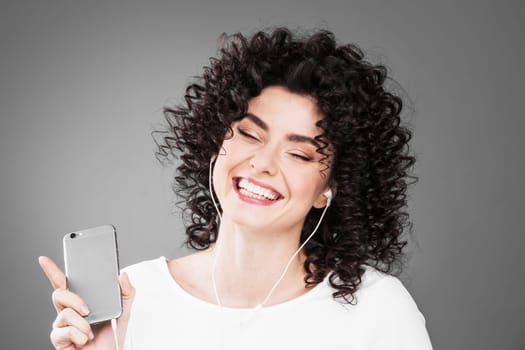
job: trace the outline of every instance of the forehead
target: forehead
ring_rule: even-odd
[[[318,110],[316,102],[314,98],[293,93],[284,87],[272,86],[262,90],[260,94],[252,99],[248,103],[248,112],[255,115],[266,123],[270,129],[275,128],[279,129],[286,128],[294,132],[305,133],[312,135],[320,134],[323,131],[315,125],[317,121],[321,120],[324,116]]]

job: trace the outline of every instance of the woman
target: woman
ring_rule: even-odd
[[[305,37],[297,37],[285,28],[279,28],[271,32],[259,32],[248,38],[240,34],[225,38],[222,48],[199,80],[187,88],[184,106],[164,110],[169,127],[159,143],[159,159],[170,159],[173,154],[181,160],[176,179],[176,190],[186,203],[188,245],[198,250],[195,254],[169,261],[162,257],[128,267],[121,277],[124,312],[118,323],[119,342],[126,349],[250,349],[287,348],[318,349],[431,349],[423,317],[407,291],[397,279],[389,275],[399,264],[406,241],[401,237],[407,225],[406,189],[411,177],[407,174],[414,161],[407,148],[411,131],[400,125],[401,99],[385,89],[386,69],[363,60],[363,53],[355,45],[338,45],[331,32],[321,31]],[[40,258],[41,264],[55,288],[53,300],[58,313],[50,338],[57,349],[91,349],[114,348],[110,325],[105,324],[93,331],[81,316],[88,312],[79,297],[66,290],[64,274],[47,258]]]

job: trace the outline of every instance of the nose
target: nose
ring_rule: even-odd
[[[262,147],[255,151],[250,159],[249,164],[252,169],[258,174],[263,174],[272,175],[276,174],[277,170],[277,152],[272,149],[268,144],[266,147]]]

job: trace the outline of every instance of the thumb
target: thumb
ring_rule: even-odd
[[[121,290],[122,306],[122,313],[118,320],[118,341],[120,345],[124,344],[124,340],[126,335],[127,327],[129,319],[131,312],[131,308],[135,295],[135,289],[130,282],[128,276],[126,272],[122,272],[119,277],[119,281]]]
[[[130,282],[128,276],[126,272],[122,272],[119,278],[119,284],[120,282],[122,301],[123,313],[121,317],[129,316],[129,311],[130,313],[132,303],[135,295],[135,289]]]

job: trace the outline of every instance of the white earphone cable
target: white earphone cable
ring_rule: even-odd
[[[215,273],[217,261],[217,257],[219,252],[219,239],[217,234],[216,241],[214,249],[214,254],[212,268],[212,272],[211,276],[213,289],[215,296],[216,301],[219,306],[222,306],[217,288],[217,286],[215,277]],[[222,218],[220,211],[214,197],[212,188],[212,166],[215,156],[210,159],[209,176],[209,183],[208,181],[209,186],[210,196],[216,210],[219,219],[219,223],[221,222]]]
[[[119,340],[118,342],[117,324],[117,319],[111,319],[111,326],[113,333],[115,345],[115,349],[118,350],[120,349]]]
[[[290,258],[288,262],[281,275],[272,288],[264,300],[261,304],[259,304],[261,307],[265,305],[268,301],[271,296],[286,274],[291,264],[294,259],[302,249],[314,235],[318,229],[325,214],[328,208],[327,204],[324,209],[316,226],[313,231],[308,237],[295,252]]]

